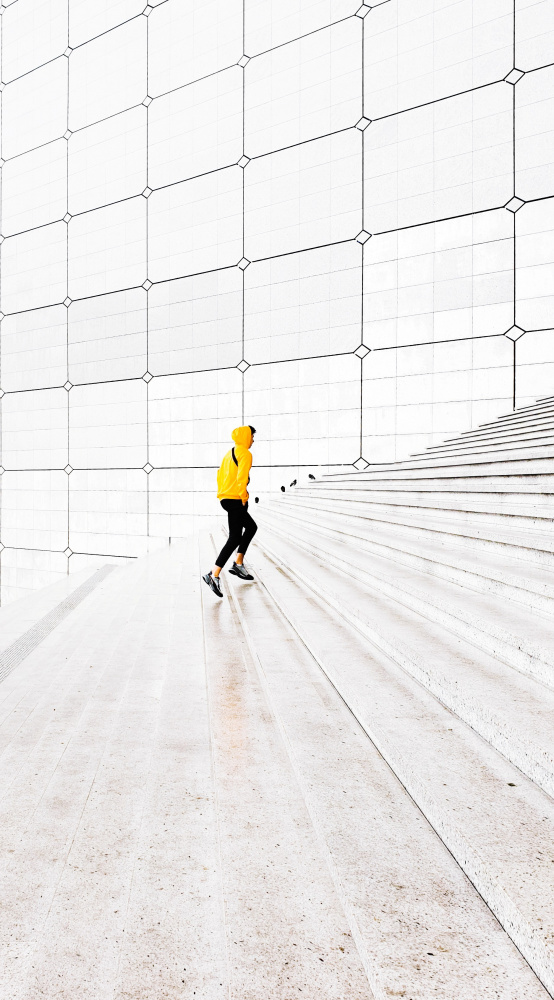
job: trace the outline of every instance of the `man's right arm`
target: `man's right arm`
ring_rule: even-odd
[[[237,484],[237,490],[244,505],[248,500],[248,496],[247,486],[249,479],[249,475],[252,463],[252,456],[249,450],[245,448],[241,448],[238,455]],[[237,449],[234,450],[236,454]]]

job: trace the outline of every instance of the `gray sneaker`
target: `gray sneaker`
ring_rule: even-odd
[[[210,588],[217,597],[222,598],[223,596],[220,585],[219,579],[214,577],[211,570],[202,577],[204,581]]]
[[[243,565],[236,564],[235,562],[229,571],[229,573],[238,577],[243,580],[250,581],[254,580],[254,578]]]

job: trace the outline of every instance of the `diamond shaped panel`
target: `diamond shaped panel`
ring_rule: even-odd
[[[507,75],[504,79],[507,82],[512,85],[514,85],[521,79],[524,74],[524,72],[517,68],[513,68]]]
[[[514,324],[510,329],[506,331],[504,335],[508,338],[515,342],[523,336],[526,331]]]

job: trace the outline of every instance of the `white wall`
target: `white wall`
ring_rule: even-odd
[[[3,603],[94,560],[141,555],[154,540],[187,533],[192,517],[216,510],[213,478],[233,426],[244,421],[256,425],[254,493],[330,467],[399,458],[513,407],[554,391],[554,4],[548,0],[502,0],[382,0],[370,9],[349,0],[243,0],[124,0],[15,0],[2,7],[2,178],[0,271],[2,432],[1,597]]]

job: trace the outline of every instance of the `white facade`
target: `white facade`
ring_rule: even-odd
[[[215,512],[214,475],[235,424],[256,425],[254,493],[327,469],[403,457],[554,390],[554,3],[547,1],[508,0],[385,0],[369,8],[351,0],[243,0],[102,0],[4,0],[2,16],[1,390],[2,394],[1,581],[3,603],[91,562],[140,555],[156,540],[187,533],[192,516]]]

